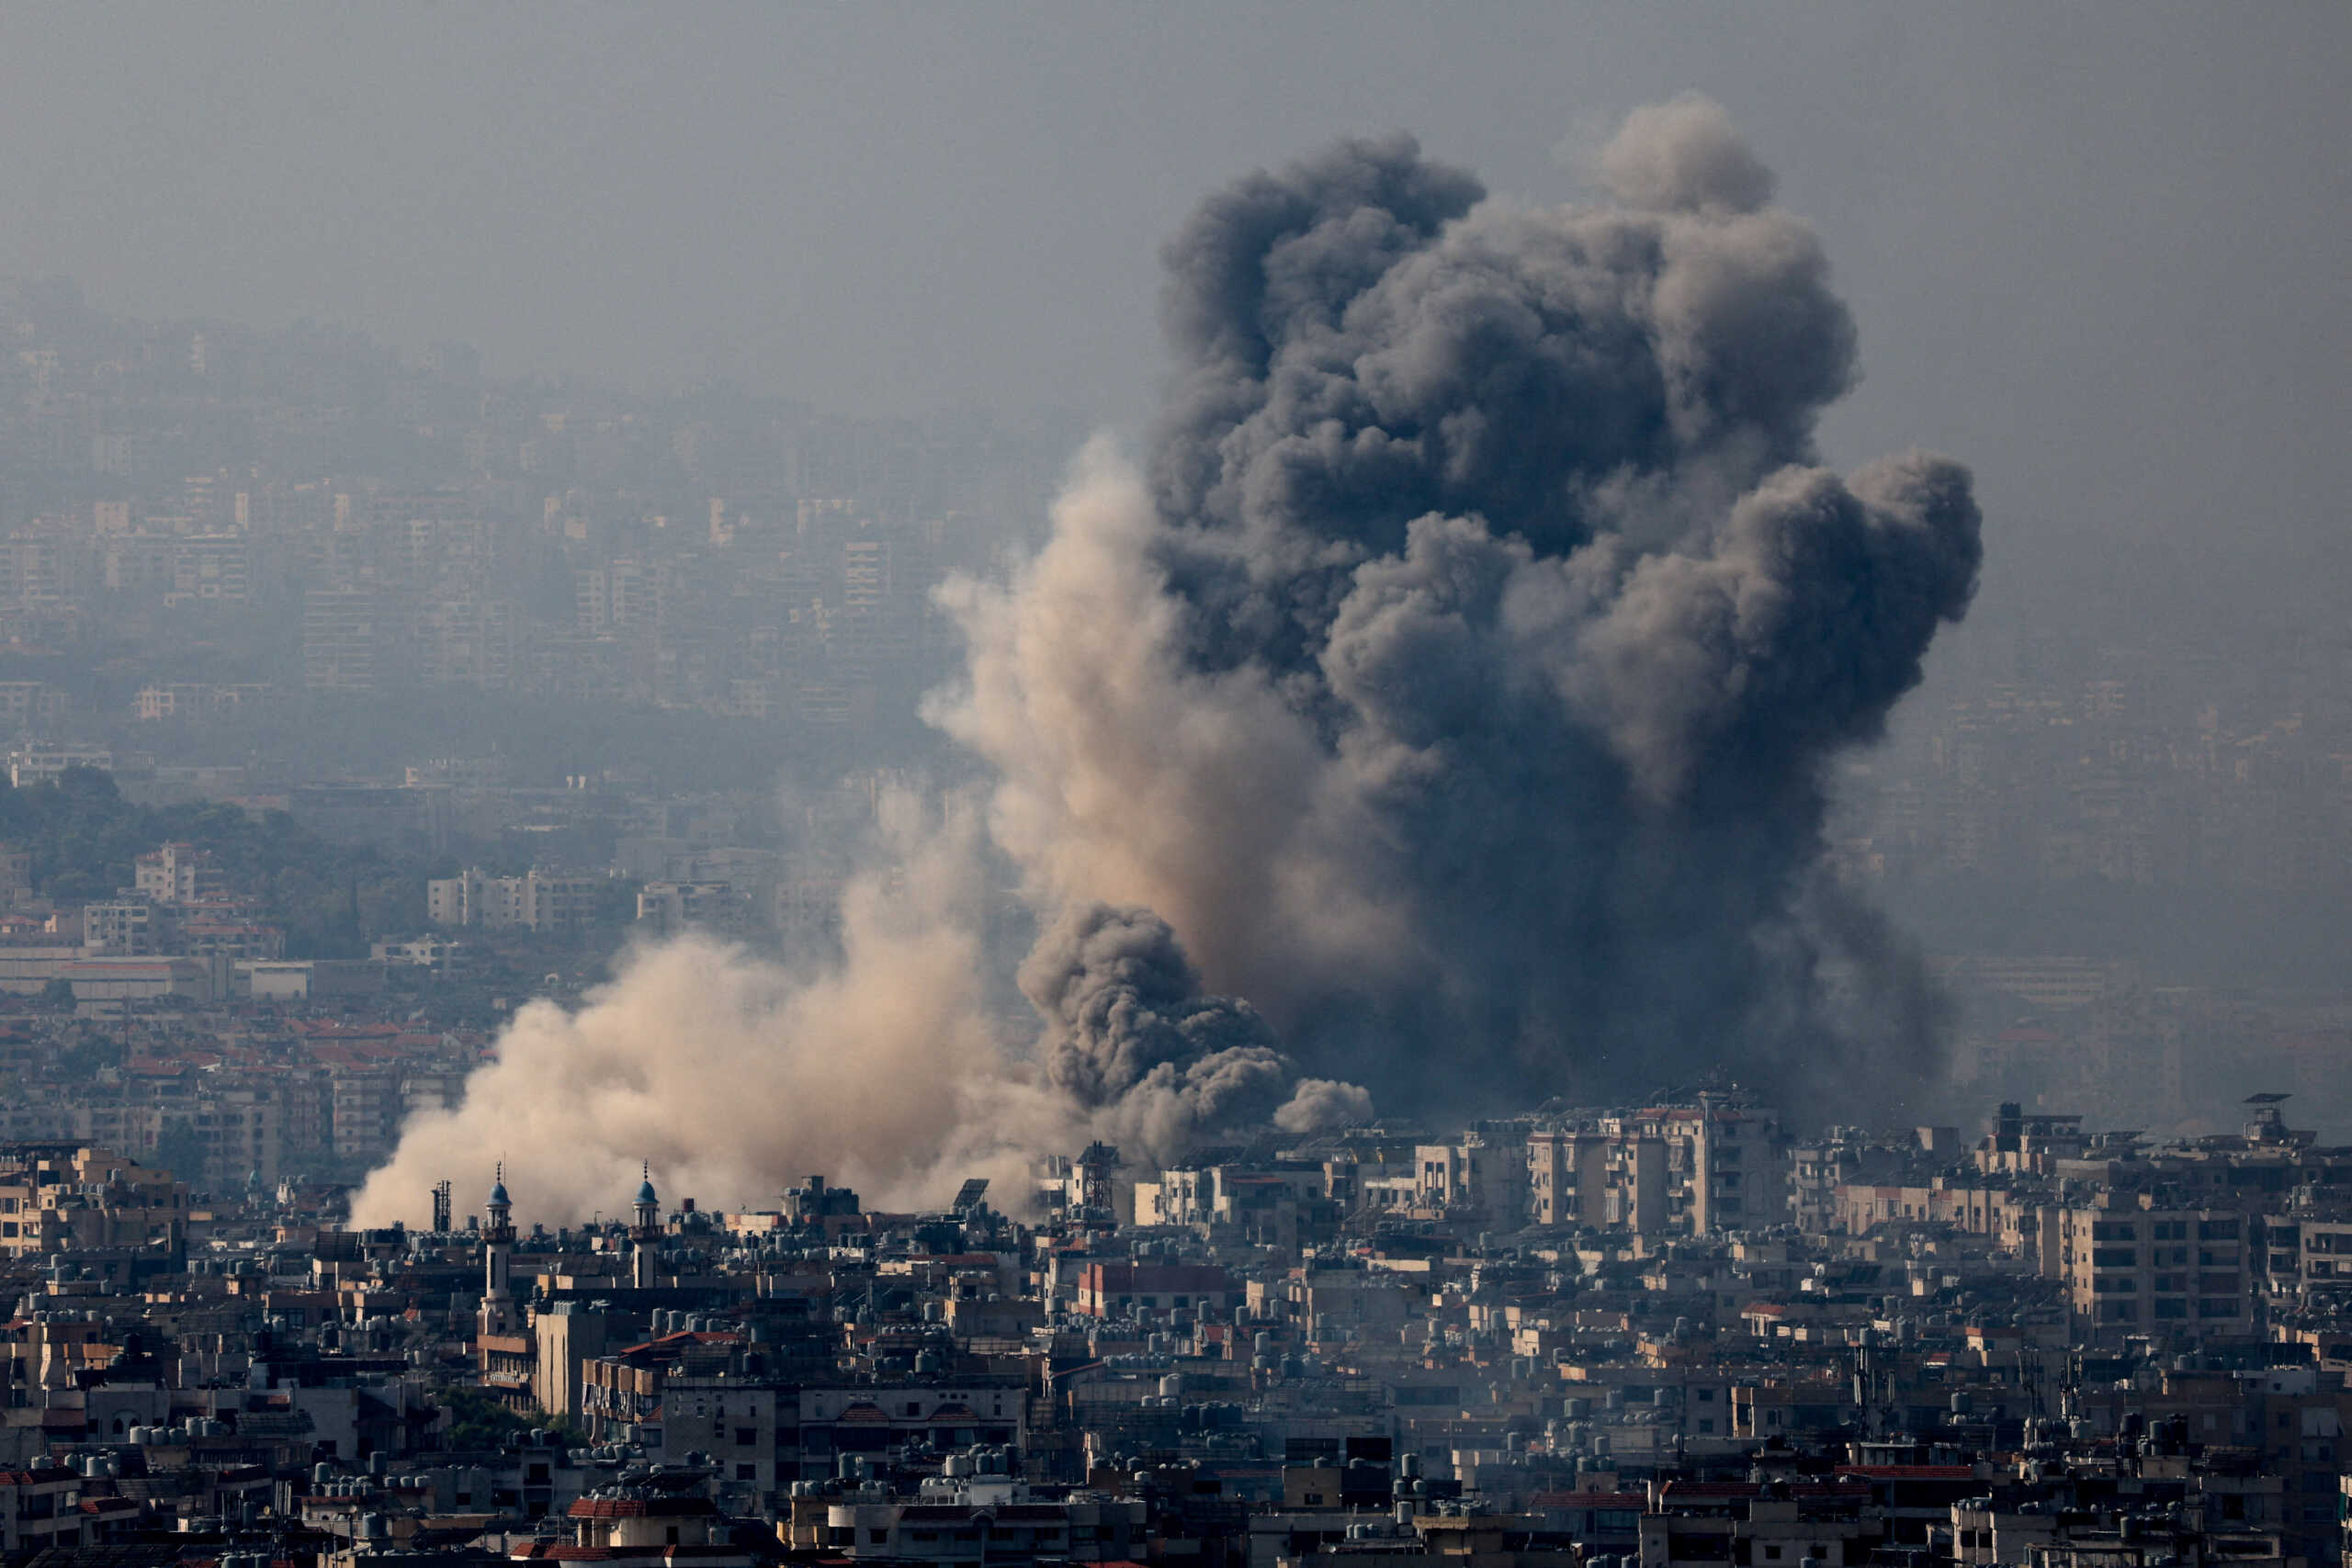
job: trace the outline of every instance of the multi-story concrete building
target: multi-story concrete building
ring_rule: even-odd
[[[1514,1230],[1525,1224],[1529,1192],[1529,1149],[1523,1138],[1498,1134],[1492,1139],[1476,1128],[1462,1138],[1449,1143],[1422,1145],[1416,1150],[1417,1205],[1429,1211],[1452,1214],[1495,1229]]]
[[[134,863],[134,889],[157,904],[190,903],[223,894],[228,879],[209,851],[184,842],[168,842],[138,856]]]
[[[70,1145],[29,1145],[0,1155],[0,1256],[38,1256],[69,1247],[108,1248],[183,1246],[189,1215],[189,1187],[171,1171],[140,1164],[107,1148]]]
[[[171,912],[144,893],[128,892],[115,898],[89,904],[83,908],[83,937],[85,952],[93,956],[146,956],[166,951],[174,927]]]
[[[1657,1108],[1598,1117],[1573,1126],[1538,1128],[1527,1136],[1525,1155],[1530,1220],[1543,1225],[1622,1226],[1645,1235],[1727,1233],[1778,1225],[1790,1218],[1788,1155],[1774,1117],[1748,1106],[1709,1099],[1695,1106]]]
[[[63,723],[74,706],[71,694],[56,685],[41,681],[0,681],[0,733],[28,734],[50,731]]]
[[[392,1152],[405,1109],[401,1070],[397,1065],[353,1065],[331,1068],[333,1150],[337,1158],[356,1168],[366,1168],[379,1163]]]
[[[1229,1314],[1241,1298],[1243,1292],[1223,1268],[1171,1264],[1088,1263],[1080,1274],[1073,1310],[1084,1316],[1126,1315],[1139,1308],[1162,1316],[1175,1313]]]
[[[86,743],[34,742],[11,752],[9,760],[10,783],[17,788],[26,788],[41,784],[57,782],[61,774],[72,768],[87,768],[104,772],[115,768],[114,752],[107,747]]]
[[[590,925],[594,919],[598,899],[606,880],[593,874],[560,873],[535,867],[526,878],[523,923],[537,932],[575,931]]]
[[[1610,1223],[1609,1139],[1595,1130],[1539,1129],[1530,1135],[1527,1158],[1529,1178],[1531,1224],[1542,1227],[1577,1226],[1600,1227]]]
[[[383,649],[379,620],[384,607],[374,591],[346,587],[318,587],[305,591],[301,631],[304,685],[312,690],[371,693],[379,686]]]
[[[183,535],[173,540],[171,587],[164,599],[167,604],[191,603],[244,604],[252,598],[251,547],[247,536],[240,531]]]
[[[2170,1207],[2149,1194],[2109,1194],[2098,1204],[2068,1208],[2059,1212],[2059,1269],[2082,1333],[2102,1338],[2147,1332],[2208,1335],[2245,1330],[2253,1325],[2253,1226],[2247,1214],[2236,1210]]]
[[[729,882],[657,881],[646,884],[638,893],[637,920],[656,934],[672,934],[692,927],[725,931],[738,930],[748,921],[750,903]]]
[[[55,1549],[77,1548],[85,1544],[84,1517],[79,1504],[84,1480],[71,1468],[45,1463],[30,1469],[0,1471],[0,1550],[15,1560]]]
[[[595,874],[561,873],[535,866],[526,876],[492,876],[473,867],[454,877],[427,881],[427,919],[435,925],[481,928],[486,930],[518,929],[555,932],[577,931],[593,922],[606,879]]]
[[[0,911],[13,909],[31,900],[35,890],[32,871],[32,856],[30,851],[20,844],[0,841]]]
[[[1786,1224],[1790,1217],[1786,1154],[1775,1116],[1750,1107],[1720,1103],[1703,1095],[1696,1120],[1674,1124],[1668,1137],[1688,1136],[1690,1143],[1690,1213],[1693,1235],[1706,1235]]]

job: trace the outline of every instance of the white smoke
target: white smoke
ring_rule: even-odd
[[[447,1178],[460,1195],[487,1193],[502,1159],[518,1214],[537,1224],[568,1224],[624,1212],[648,1163],[666,1195],[720,1209],[773,1209],[782,1190],[812,1172],[853,1187],[877,1208],[941,1207],[965,1177],[986,1176],[1001,1206],[1021,1207],[1034,1156],[1107,1137],[1148,1157],[1176,1157],[1195,1137],[1270,1110],[1289,1084],[1293,1069],[1271,1050],[1253,1065],[1274,1093],[1261,1105],[1222,1089],[1230,1064],[1170,1051],[1153,1072],[1080,1096],[1037,1070],[1038,1053],[1015,1048],[986,1007],[988,966],[979,932],[986,889],[977,815],[952,803],[944,821],[912,791],[893,791],[880,800],[883,832],[868,870],[850,880],[842,901],[842,949],[835,962],[794,967],[708,935],[690,934],[628,953],[615,978],[570,1010],[542,998],[521,1009],[499,1038],[493,1060],[471,1075],[460,1107],[414,1115],[390,1163],[373,1172],[353,1201],[353,1224],[366,1226],[422,1218],[434,1183]]]
[[[1280,976],[1254,972],[1244,937],[1271,929],[1289,933],[1281,962],[1321,970],[1372,952],[1409,953],[1414,940],[1408,910],[1389,902],[1341,897],[1329,874],[1359,824],[1347,819],[1347,799],[1323,787],[1330,771],[1306,723],[1261,669],[1194,671],[1182,659],[1179,609],[1148,555],[1153,514],[1142,475],[1105,439],[1082,451],[1053,511],[1054,533],[1040,554],[1006,590],[957,581],[941,597],[960,621],[970,649],[968,686],[931,705],[932,722],[991,761],[1001,773],[988,821],[993,839],[1031,878],[1031,896],[1047,907],[1100,899],[1154,910],[1243,996],[1277,987]],[[1217,917],[1253,910],[1250,934]]]
[[[631,953],[616,977],[571,1010],[542,999],[522,1008],[498,1040],[494,1060],[473,1074],[459,1109],[413,1116],[390,1163],[374,1172],[353,1203],[355,1224],[418,1217],[435,1181],[449,1178],[460,1195],[486,1192],[503,1156],[519,1214],[548,1224],[623,1211],[648,1161],[671,1196],[694,1196],[708,1207],[774,1208],[779,1191],[810,1171],[853,1185],[876,1201],[940,1201],[964,1175],[994,1175],[999,1191],[1018,1191],[1022,1151],[1063,1129],[1051,1103],[1014,1072],[983,1008],[976,827],[966,811],[930,829],[911,796],[885,799],[886,869],[853,878],[842,898],[840,962],[805,973],[705,935],[688,935]]]

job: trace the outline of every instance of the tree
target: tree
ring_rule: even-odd
[[[159,1135],[150,1163],[167,1170],[192,1188],[204,1186],[206,1179],[207,1149],[204,1138],[192,1122],[186,1120],[175,1120],[166,1123]]]
[[[450,1416],[450,1424],[444,1439],[444,1448],[453,1450],[498,1448],[505,1437],[537,1427],[558,1431],[571,1444],[584,1443],[584,1438],[574,1429],[535,1409],[528,1416],[517,1414],[478,1389],[451,1385],[437,1392],[435,1399]]]

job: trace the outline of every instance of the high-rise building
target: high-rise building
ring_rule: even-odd
[[[376,599],[372,593],[351,588],[314,588],[305,592],[302,625],[303,682],[309,689],[322,691],[370,692],[378,689],[379,644]]]

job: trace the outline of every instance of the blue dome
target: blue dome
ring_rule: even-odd
[[[638,1191],[635,1201],[639,1204],[658,1204],[659,1201],[653,1185],[648,1177],[641,1184]]]
[[[488,1201],[491,1205],[509,1206],[511,1201],[502,1179],[493,1186]]]

